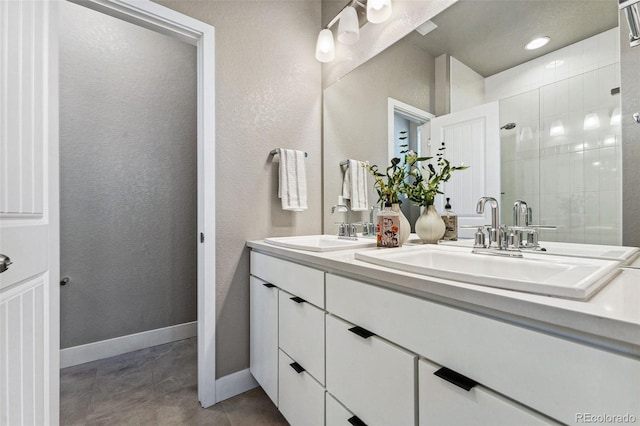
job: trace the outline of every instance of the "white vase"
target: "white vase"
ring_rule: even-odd
[[[411,225],[409,221],[403,213],[398,204],[393,204],[392,207],[393,210],[399,213],[400,218],[399,239],[399,245],[401,246],[406,243],[410,236],[411,230]]]
[[[445,231],[445,224],[434,205],[429,205],[423,212],[416,222],[415,229],[417,234],[424,243],[433,244],[437,243],[444,235]]]

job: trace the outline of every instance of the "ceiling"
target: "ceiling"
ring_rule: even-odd
[[[407,37],[410,41],[419,45],[431,55],[437,57],[446,53],[456,58],[485,77],[489,76],[607,30],[618,26],[618,8],[616,0],[460,0],[431,20],[439,27],[424,36],[414,31]],[[526,51],[523,46],[532,39],[544,35],[551,37],[550,43],[536,51]]]

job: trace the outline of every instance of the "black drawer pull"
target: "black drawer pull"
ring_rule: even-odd
[[[268,288],[272,288],[277,287],[273,284],[269,283],[265,283],[262,285]]]
[[[290,365],[297,373],[301,373],[305,371],[305,370],[301,365],[296,362],[292,363]]]
[[[356,326],[351,328],[350,327],[349,331],[365,339],[369,338],[370,337],[375,336],[375,333],[370,332],[370,331],[358,326]]]
[[[301,303],[306,302],[305,300],[299,297],[295,296],[296,297],[291,297],[290,300],[292,300],[297,303]]]
[[[354,426],[367,426],[361,419],[354,415],[350,418],[348,420],[349,423]]]
[[[435,375],[469,392],[478,383],[473,380],[454,371],[444,367],[440,369],[433,373]]]

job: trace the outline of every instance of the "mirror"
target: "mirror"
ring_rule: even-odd
[[[461,0],[432,19],[437,28],[424,36],[414,31],[324,90],[324,170],[324,232],[331,234],[335,232],[335,223],[345,219],[329,213],[341,192],[343,171],[339,163],[349,158],[371,162],[383,168],[389,163],[388,145],[389,97],[438,116],[467,107],[475,81],[482,80],[484,101],[499,100],[501,105],[500,124],[515,122],[516,128],[501,130],[503,184],[502,223],[511,223],[511,208],[514,199],[523,198],[533,208],[534,222],[559,226],[560,232],[547,231],[543,238],[555,241],[612,244],[620,244],[621,225],[620,210],[621,200],[620,133],[609,123],[620,104],[619,92],[611,94],[610,90],[619,87],[619,46],[617,2],[610,0],[583,1],[531,0],[514,1],[494,0]],[[576,174],[582,174],[581,182],[570,183],[566,194],[560,196],[558,191],[544,188],[557,182],[549,172],[569,165],[576,162]],[[569,92],[604,98],[602,105],[591,105],[590,99],[578,106],[571,104],[566,112],[550,111]],[[533,36],[545,34],[552,38],[548,45],[536,51],[526,51],[522,48]],[[592,112],[597,114],[602,125],[600,130],[586,134],[584,119]],[[351,222],[370,221],[367,213],[352,213]],[[566,116],[564,141],[559,134],[557,119]],[[377,196],[369,179],[369,205],[375,205]],[[449,96],[443,96],[445,85],[441,75],[451,78]],[[535,140],[532,148],[522,149],[524,139]],[[581,170],[577,168],[577,151],[584,155]],[[576,129],[579,135],[569,139],[570,129]],[[559,174],[559,178],[572,180],[574,176]],[[444,54],[450,55],[454,60],[445,60]],[[519,185],[508,185],[519,179]],[[547,214],[554,205],[553,215]],[[598,214],[590,215],[596,207]],[[442,73],[443,64],[448,73]],[[602,188],[601,180],[608,182]]]

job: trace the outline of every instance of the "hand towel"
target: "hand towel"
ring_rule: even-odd
[[[278,148],[278,152],[280,156],[279,173],[279,186],[278,195],[281,199],[282,207],[284,210],[295,211],[302,211],[307,209],[307,202],[306,173],[304,161],[305,153],[297,150]]]
[[[349,199],[351,202],[351,211],[367,211],[369,207],[368,205],[367,174],[365,168],[365,163],[361,161],[349,159],[344,175],[342,195],[344,199]]]

